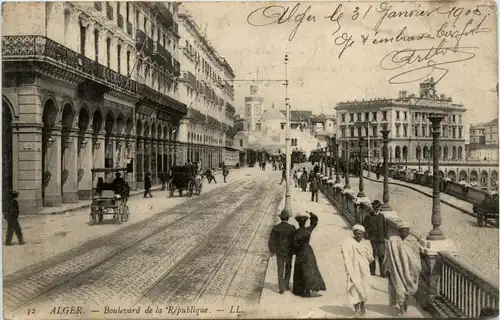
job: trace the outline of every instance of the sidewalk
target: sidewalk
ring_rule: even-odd
[[[56,215],[21,215],[19,220],[26,243],[23,247],[18,245],[15,235],[13,241],[14,245],[2,247],[4,261],[10,261],[3,265],[3,275],[5,276],[15,271],[81,245],[90,240],[101,237],[144,220],[159,213],[170,209],[189,200],[189,197],[178,197],[178,193],[170,199],[168,191],[152,191],[153,198],[144,198],[138,195],[130,198],[128,204],[130,211],[129,221],[118,225],[115,221],[106,219],[100,224],[89,226],[89,207],[82,207]],[[245,179],[255,172],[262,172],[249,168],[231,170],[227,179],[228,183]],[[217,184],[204,182],[202,194],[221,188],[227,185],[222,178],[217,177]],[[2,223],[2,243],[5,239],[6,223]]]
[[[472,203],[462,200],[443,192],[440,192],[440,198],[441,202],[465,213],[469,215],[474,216],[472,207],[474,207]],[[389,184],[403,186],[432,198],[433,191],[431,188],[417,184],[410,183],[405,181],[389,178]],[[378,181],[376,178],[376,174],[370,172],[370,178],[367,177],[368,172],[364,170],[364,177],[369,180],[378,183],[383,183],[383,175]]]
[[[314,212],[319,217],[319,223],[312,236],[311,243],[321,272],[326,285],[327,291],[319,292],[321,296],[309,298],[298,297],[287,291],[282,295],[278,293],[277,281],[276,258],[270,258],[260,303],[261,310],[266,317],[279,318],[349,318],[355,316],[353,307],[349,305],[346,290],[346,273],[340,249],[341,244],[352,236],[351,228],[335,210],[325,197],[320,193],[318,203],[310,201],[310,193],[301,191],[292,185],[291,189],[292,209],[294,215],[305,210]],[[366,318],[378,318],[397,317],[395,310],[389,305],[387,287],[387,280],[375,276],[370,279],[372,288],[368,297]],[[415,307],[416,302],[412,299],[407,316],[414,318],[421,318],[425,315]],[[296,221],[292,218],[289,222],[297,226]],[[293,269],[291,281],[293,283]]]

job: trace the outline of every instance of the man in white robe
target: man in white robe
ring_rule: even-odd
[[[365,228],[361,225],[358,224],[353,227],[353,231],[354,237],[346,241],[342,246],[342,253],[346,269],[347,277],[347,292],[350,304],[355,306],[354,307],[356,315],[365,315],[365,307],[364,305],[367,300],[367,296],[369,288],[370,272],[369,264],[374,261],[374,259],[371,246],[369,241],[363,239]]]
[[[408,239],[410,227],[408,223],[403,222],[398,225],[398,235],[390,237],[386,247],[386,251],[384,259],[385,268],[388,279],[388,285],[390,304],[396,308],[400,316],[404,315],[407,310],[409,296],[415,294],[418,288],[418,284],[421,268],[421,262],[418,245],[413,239]]]

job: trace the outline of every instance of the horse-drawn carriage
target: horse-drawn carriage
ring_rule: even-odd
[[[112,215],[118,224],[128,221],[129,217],[129,209],[127,203],[130,189],[126,181],[122,179],[115,179],[113,183],[105,183],[103,179],[99,178],[95,189],[95,193],[92,199],[90,215],[90,225],[103,221],[104,215]],[[92,174],[101,173],[105,173],[105,174],[126,172],[127,168],[92,168]]]
[[[489,224],[499,227],[499,199],[498,194],[488,194],[484,200],[481,203],[473,205],[473,213],[476,214],[477,220],[478,227],[482,227]]]
[[[190,198],[194,194],[198,195],[201,193],[202,185],[202,176],[197,171],[197,167],[192,165],[186,165],[184,166],[175,166],[171,168],[171,174],[170,179],[168,185],[168,189],[170,193],[171,198],[174,194],[175,190],[178,190],[180,196],[182,196],[185,190]]]

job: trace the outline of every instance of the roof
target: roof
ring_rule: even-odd
[[[306,110],[291,110],[290,115],[290,121],[293,122],[308,122],[313,116],[314,118],[312,111]],[[285,116],[286,114],[286,110],[281,110],[281,111]]]
[[[271,120],[279,120],[286,121],[286,119],[285,115],[273,106],[272,108],[265,110],[261,119],[262,121]]]

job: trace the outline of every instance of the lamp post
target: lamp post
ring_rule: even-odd
[[[327,169],[328,169],[327,167],[328,151],[327,147],[325,147],[324,150],[324,174],[326,177],[327,173]]]
[[[286,144],[285,148],[286,158],[286,177],[285,181],[286,185],[285,200],[285,208],[288,212],[290,217],[292,214],[291,204],[290,183],[291,162],[290,145],[290,110],[288,94],[288,66],[287,68],[288,62],[288,56],[289,55],[285,54],[284,63],[285,61],[285,98],[286,120]]]
[[[329,152],[330,156],[329,167],[329,179],[332,179],[333,177],[332,167],[333,165],[333,137],[329,137],[328,144]]]
[[[445,240],[446,238],[443,232],[440,228],[442,220],[440,209],[440,184],[439,161],[439,155],[440,125],[445,116],[441,115],[432,115],[428,117],[432,124],[433,132],[432,130],[433,142],[433,155],[434,153],[433,162],[433,193],[432,212],[431,221],[433,228],[429,233],[426,240]]]
[[[324,172],[323,171],[323,147],[322,149],[320,145],[318,142],[318,146],[320,146],[319,150],[320,156],[319,160],[320,164],[320,173]]]
[[[363,169],[363,163],[361,162],[363,157],[363,149],[364,139],[363,137],[359,137],[359,150],[360,158],[361,172],[359,176],[359,191],[357,195],[358,198],[365,198],[366,196],[364,192]]]
[[[336,135],[334,135],[334,147],[335,151],[336,169],[335,168],[336,177],[335,184],[339,184],[340,182],[340,178],[339,174],[340,168],[339,149],[339,145],[336,139]]]
[[[346,141],[346,159],[345,176],[345,184],[344,189],[350,189],[349,180],[349,145],[349,141]]]
[[[388,182],[389,170],[389,164],[388,160],[389,156],[388,143],[388,137],[390,132],[387,128],[386,123],[381,131],[383,138],[383,161],[384,169],[383,192],[383,205],[381,208],[382,212],[392,211],[392,210],[389,204],[389,186]]]

